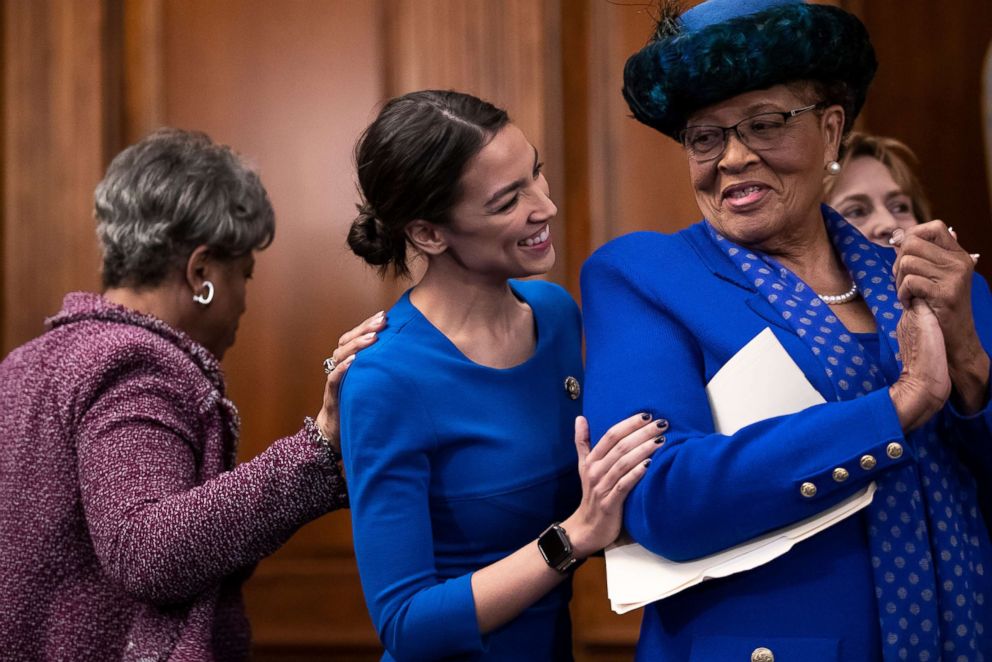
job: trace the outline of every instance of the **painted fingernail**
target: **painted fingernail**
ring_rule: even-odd
[[[364,334],[361,338],[362,340],[367,341],[374,339],[376,337],[376,333],[374,332],[369,332],[371,333]]]
[[[947,229],[949,233],[950,234],[956,238],[956,234],[954,228],[951,226],[950,225]]]
[[[640,415],[640,416],[642,420],[646,421],[650,420],[651,416],[649,413],[645,412]]]
[[[905,233],[903,229],[899,228],[894,230],[889,240],[889,243],[894,246],[897,246],[903,241]]]
[[[646,460],[645,460],[643,464],[644,467],[648,467],[651,463],[651,459],[650,458]]]
[[[977,263],[980,257],[980,253],[973,253],[975,254],[970,254],[971,259],[972,259],[974,264],[978,264]]]
[[[384,319],[385,315],[384,311],[378,311],[373,317],[373,321],[380,321]]]
[[[654,439],[655,444],[662,444],[666,441],[666,437],[663,435]]]
[[[656,423],[657,427],[662,430],[667,429],[668,425],[669,425],[667,420],[665,419],[659,419]]]

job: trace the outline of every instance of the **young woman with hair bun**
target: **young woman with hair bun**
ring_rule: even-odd
[[[342,449],[349,480],[356,555],[368,607],[386,652],[383,660],[503,659],[571,660],[570,573],[577,563],[617,538],[624,497],[644,473],[652,453],[660,446],[668,422],[639,414],[615,424],[591,451],[586,422],[580,415],[582,374],[580,316],[576,304],[561,287],[544,281],[516,279],[545,274],[556,261],[551,231],[556,213],[537,150],[501,108],[459,92],[419,91],[390,100],[362,136],[355,151],[362,202],[347,239],[353,251],[384,274],[409,275],[409,259],[419,255],[427,262],[423,276],[391,309],[377,343],[360,354],[350,369],[342,390]]]

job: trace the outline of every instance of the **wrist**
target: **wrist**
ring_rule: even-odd
[[[986,379],[988,375],[987,371],[989,358],[973,326],[969,332],[959,334],[953,338],[947,337],[945,341],[949,372],[977,372],[980,367],[984,367],[986,371],[981,379]]]
[[[964,415],[972,415],[985,408],[988,402],[989,394],[989,379],[990,361],[988,356],[983,350],[976,354],[972,354],[970,360],[956,361],[949,364],[949,375],[953,386],[952,397],[955,408]]]
[[[321,435],[334,447],[338,448],[337,437],[337,432],[336,419],[327,415],[326,411],[323,408],[314,419],[314,424]]]
[[[560,523],[561,528],[564,529],[571,543],[573,553],[578,560],[583,561],[601,548],[592,540],[593,536],[593,528],[585,524],[577,514],[574,514]]]
[[[547,565],[552,569],[563,575],[567,575],[583,562],[576,557],[566,530],[557,522],[552,524],[542,532],[537,541],[537,546]]]
[[[907,433],[919,427],[935,413],[939,407],[934,408],[933,398],[929,397],[925,388],[908,380],[905,376],[889,387],[889,394],[898,417],[902,430]]]
[[[307,436],[313,443],[325,451],[332,462],[337,463],[341,461],[341,454],[333,438],[328,437],[323,431],[315,419],[307,417],[304,426]]]

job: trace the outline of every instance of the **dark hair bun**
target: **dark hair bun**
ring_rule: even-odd
[[[347,238],[348,244],[352,251],[371,265],[380,267],[389,264],[395,253],[395,243],[389,235],[386,227],[376,216],[374,211],[368,204],[362,204],[357,206],[359,213],[352,223]]]
[[[354,253],[379,269],[381,275],[385,275],[391,265],[397,276],[408,276],[407,254],[409,242],[406,233],[407,225],[416,219],[444,226],[449,220],[448,216],[460,193],[459,181],[467,164],[509,120],[504,111],[474,96],[452,91],[423,90],[390,99],[363,133],[355,148],[355,160],[360,198],[359,214],[351,226],[348,242]]]

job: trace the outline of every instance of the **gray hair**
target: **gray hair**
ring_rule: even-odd
[[[207,245],[214,256],[223,259],[235,258],[267,247],[274,238],[275,220],[271,203],[257,173],[227,146],[216,144],[204,133],[165,128],[156,131],[124,150],[113,159],[95,192],[95,215],[103,256],[103,287],[158,285],[172,269],[182,269],[191,252],[198,246]]]

